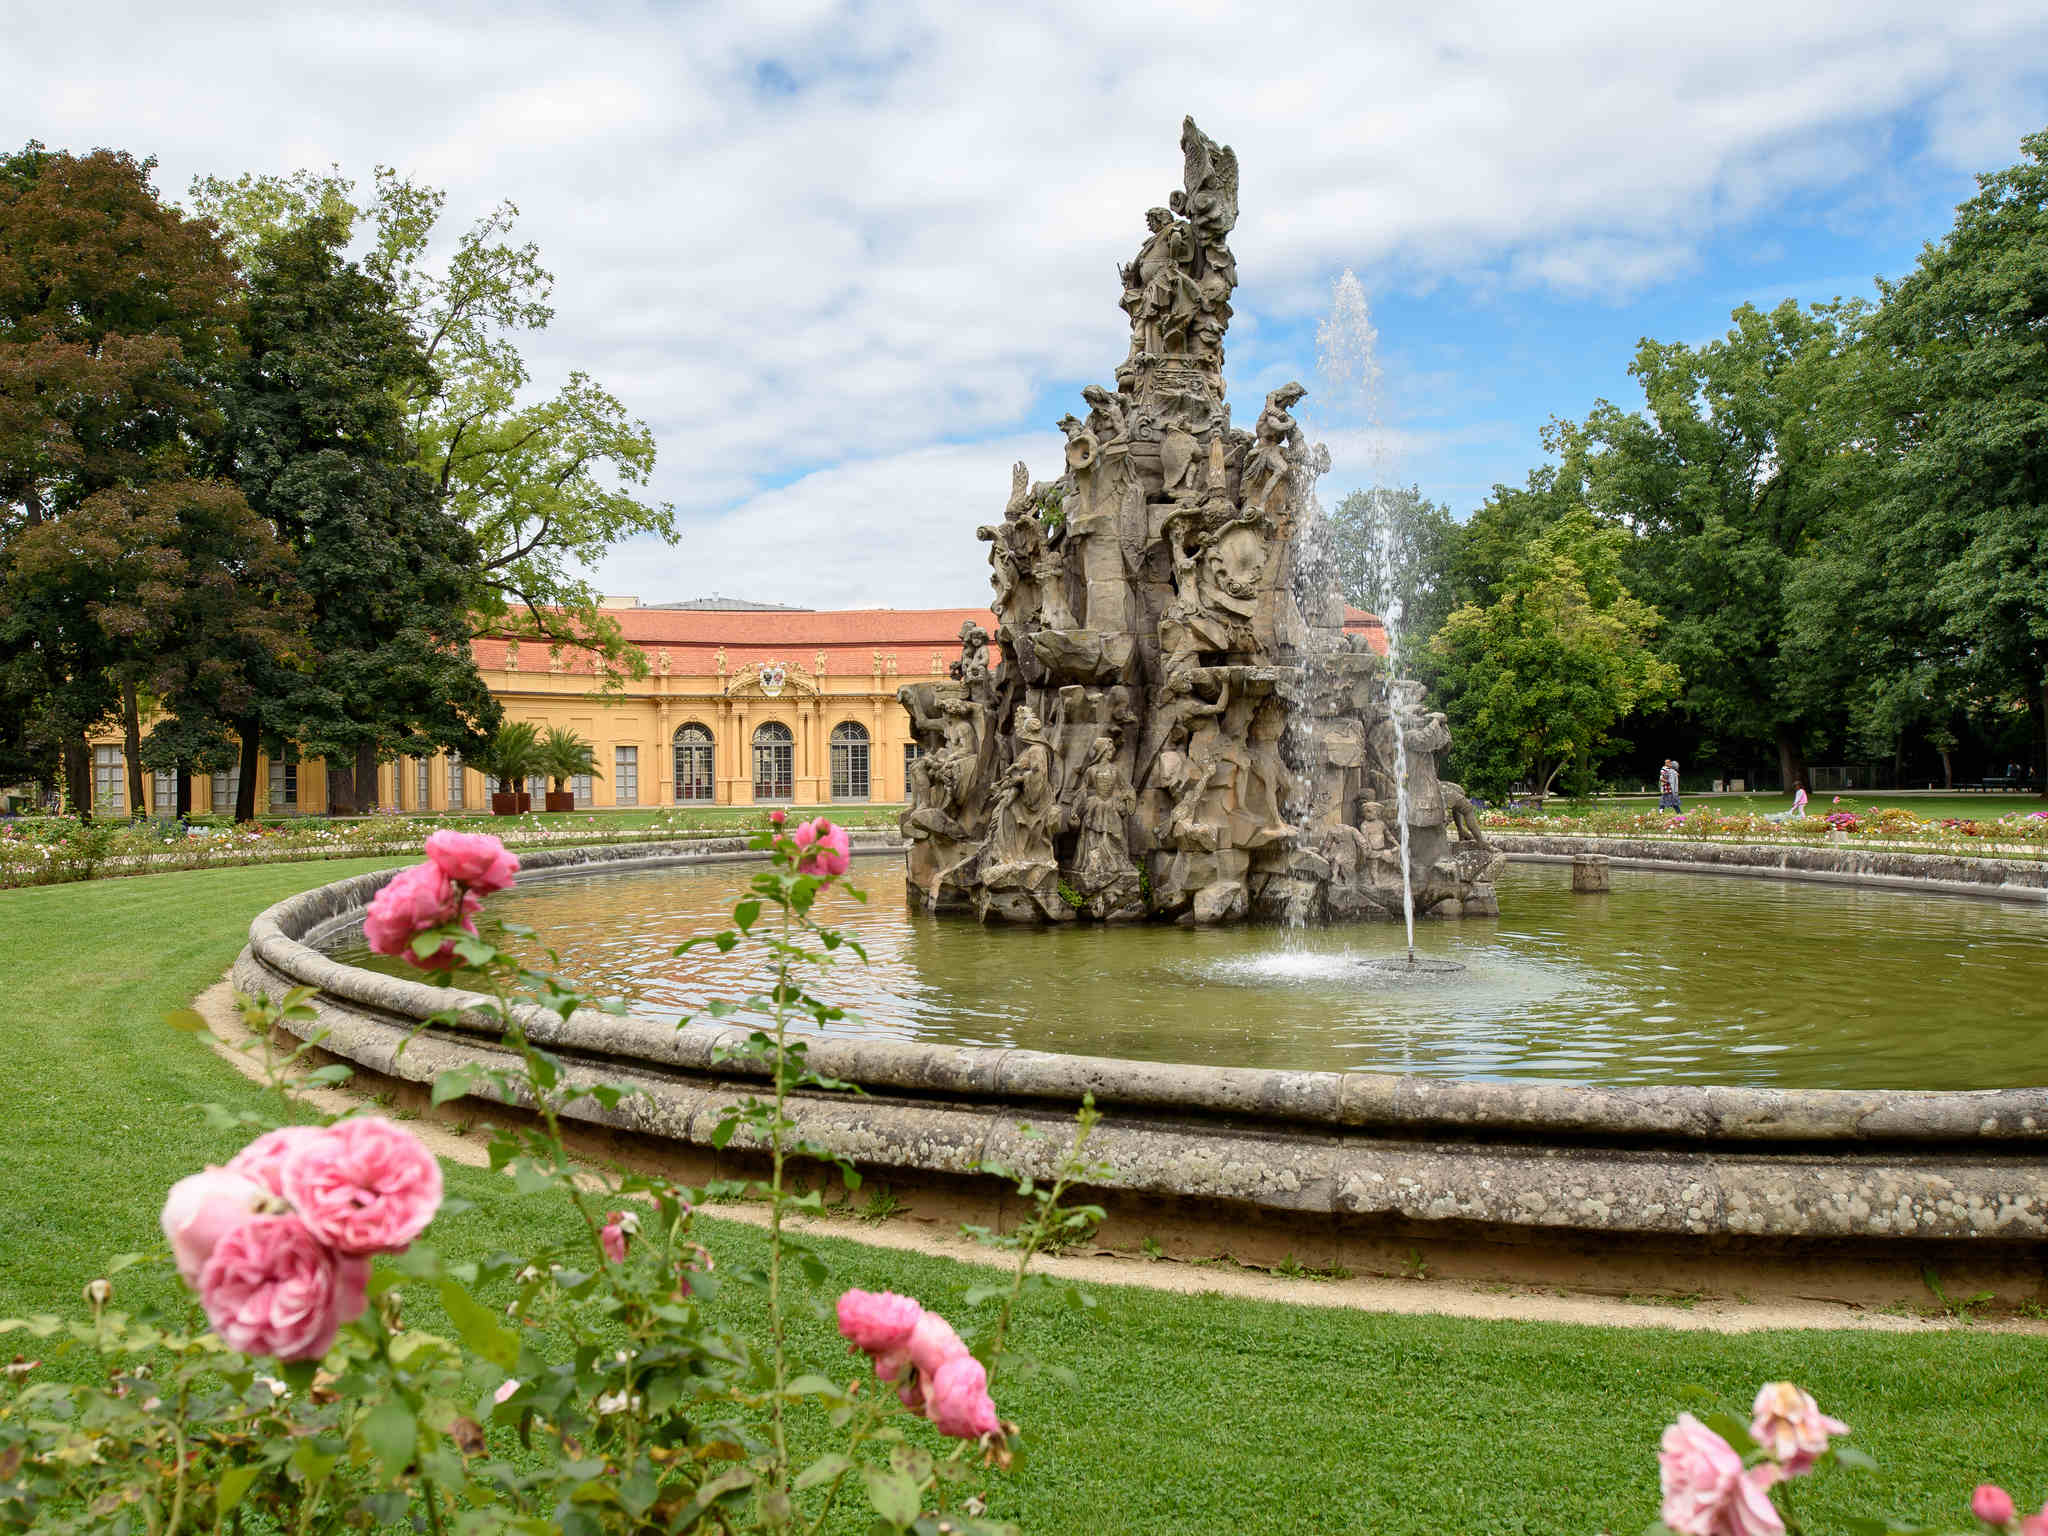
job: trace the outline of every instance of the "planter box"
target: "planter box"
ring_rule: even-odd
[[[523,790],[517,793],[517,811],[521,813],[530,813],[532,809],[532,801],[530,793]]]
[[[519,801],[525,797],[509,792],[491,794],[490,798],[492,815],[507,816],[516,814],[519,808]]]
[[[545,810],[550,813],[573,811],[575,807],[575,792],[558,792],[550,791],[545,794]]]

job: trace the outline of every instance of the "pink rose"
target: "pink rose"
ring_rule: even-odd
[[[2020,1525],[2020,1536],[2048,1536],[2048,1505],[2045,1505],[2041,1513],[2024,1517]]]
[[[513,887],[520,866],[518,857],[507,850],[499,839],[493,835],[442,830],[429,835],[423,847],[430,863],[451,881],[461,884],[480,897]]]
[[[284,1197],[281,1175],[283,1165],[293,1151],[310,1140],[316,1140],[324,1134],[323,1128],[312,1126],[286,1126],[263,1134],[250,1143],[226,1165],[228,1171],[254,1179],[273,1195]]]
[[[474,936],[476,930],[470,916],[482,905],[476,894],[462,891],[432,863],[403,869],[380,889],[369,904],[364,923],[365,938],[373,953],[402,957],[420,969],[451,970],[458,964],[451,944],[444,944],[433,954],[424,958],[413,953],[412,940],[419,934],[459,919],[463,929]]]
[[[950,1324],[940,1315],[926,1311],[917,1321],[911,1332],[906,1346],[911,1360],[923,1381],[929,1383],[947,1362],[969,1354],[966,1347]]]
[[[1971,1501],[1972,1512],[1982,1523],[2001,1528],[2013,1521],[2016,1511],[2012,1497],[1998,1485],[1982,1484],[1974,1489]]]
[[[871,1293],[858,1289],[849,1289],[837,1300],[838,1329],[855,1347],[872,1355],[906,1351],[913,1331],[925,1311],[915,1299],[890,1292]]]
[[[1663,1433],[1659,1455],[1663,1522],[1682,1536],[1781,1536],[1783,1525],[1765,1490],[1783,1474],[1777,1467],[1759,1467],[1745,1475],[1740,1457],[1723,1438],[1686,1412]]]
[[[298,1214],[319,1237],[343,1254],[360,1255],[401,1251],[430,1222],[442,1200],[443,1178],[437,1161],[417,1137],[379,1116],[344,1119],[294,1150],[281,1170],[284,1192]]]
[[[784,825],[786,821],[786,813],[779,809],[771,811],[768,816],[768,820],[771,825],[778,828]]]
[[[600,1243],[607,1257],[611,1262],[623,1264],[626,1258],[628,1227],[625,1213],[618,1211],[609,1212],[606,1222],[600,1229]]]
[[[171,1246],[180,1274],[188,1285],[196,1287],[205,1262],[223,1237],[262,1212],[273,1196],[262,1183],[233,1170],[212,1167],[178,1181],[169,1191],[160,1217],[163,1231]]]
[[[819,875],[829,878],[844,875],[850,866],[850,838],[846,829],[837,826],[825,818],[821,817],[797,827],[793,837],[800,854],[797,866],[799,873]]]
[[[229,1347],[247,1355],[274,1355],[286,1361],[321,1358],[331,1346],[347,1306],[361,1294],[339,1273],[343,1261],[297,1216],[279,1215],[250,1218],[219,1239],[202,1269],[198,1292],[211,1325]]]
[[[987,1390],[987,1378],[984,1366],[970,1354],[951,1359],[933,1375],[927,1388],[928,1416],[941,1433],[955,1438],[977,1439],[998,1429],[999,1425],[995,1409]]]
[[[1792,1476],[1806,1475],[1816,1458],[1827,1450],[1831,1434],[1847,1434],[1849,1426],[1820,1412],[1814,1398],[1789,1381],[1767,1384],[1760,1389],[1753,1407],[1752,1438]]]

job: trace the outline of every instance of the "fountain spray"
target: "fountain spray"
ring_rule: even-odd
[[[1399,686],[1402,630],[1408,586],[1413,574],[1413,551],[1405,547],[1389,495],[1389,453],[1381,415],[1382,370],[1377,355],[1378,339],[1363,286],[1353,270],[1347,269],[1333,285],[1331,312],[1317,326],[1318,370],[1327,398],[1340,410],[1357,419],[1363,440],[1361,453],[1370,487],[1366,495],[1371,512],[1367,540],[1370,569],[1365,593],[1384,623],[1388,649],[1385,691],[1395,739],[1396,808],[1408,963],[1415,965],[1413,885],[1411,867],[1407,752]]]

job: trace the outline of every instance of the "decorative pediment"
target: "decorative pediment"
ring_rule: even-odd
[[[728,698],[748,698],[817,697],[822,692],[815,676],[797,663],[771,660],[763,662],[748,663],[727,678],[724,692]]]

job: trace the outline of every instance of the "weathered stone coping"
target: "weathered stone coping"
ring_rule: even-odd
[[[1254,1120],[1281,1131],[1490,1140],[1519,1138],[1658,1144],[1969,1146],[1985,1151],[2048,1139],[2048,1087],[1974,1092],[1791,1090],[1679,1085],[1612,1088],[1529,1081],[1506,1083],[1378,1074],[1217,1067],[859,1038],[814,1038],[809,1047],[813,1068],[871,1089],[938,1099],[1073,1106],[1088,1092],[1102,1105],[1152,1113]],[[338,964],[309,945],[358,917],[389,872],[372,872],[303,893],[264,911],[252,924],[247,969],[283,987],[314,986],[331,1003],[405,1025],[450,1008],[478,1009],[484,997]],[[698,1022],[670,1032],[591,1009],[564,1021],[542,1009],[520,1015],[532,1041],[589,1061],[734,1080],[760,1074],[719,1056],[750,1033],[743,1027]],[[752,858],[738,837],[712,846],[545,850],[522,858],[522,883],[593,872]],[[457,1021],[461,1033],[496,1036],[492,1019],[471,1011]],[[1816,850],[1754,850],[1773,857],[1811,856]],[[1514,850],[1519,855],[1569,856],[1560,848]],[[891,844],[866,839],[855,851],[884,852]],[[1692,866],[1728,872],[1728,864],[1695,858]],[[1872,858],[1825,849],[1839,858]]]
[[[1573,855],[1595,853],[1607,856],[1614,867],[1816,881],[2026,901],[2048,900],[2048,862],[2025,858],[1974,857],[1952,853],[1860,848],[1852,845],[1784,844],[1606,836],[1525,834],[1494,831],[1488,839],[1514,861],[1567,862]]]

